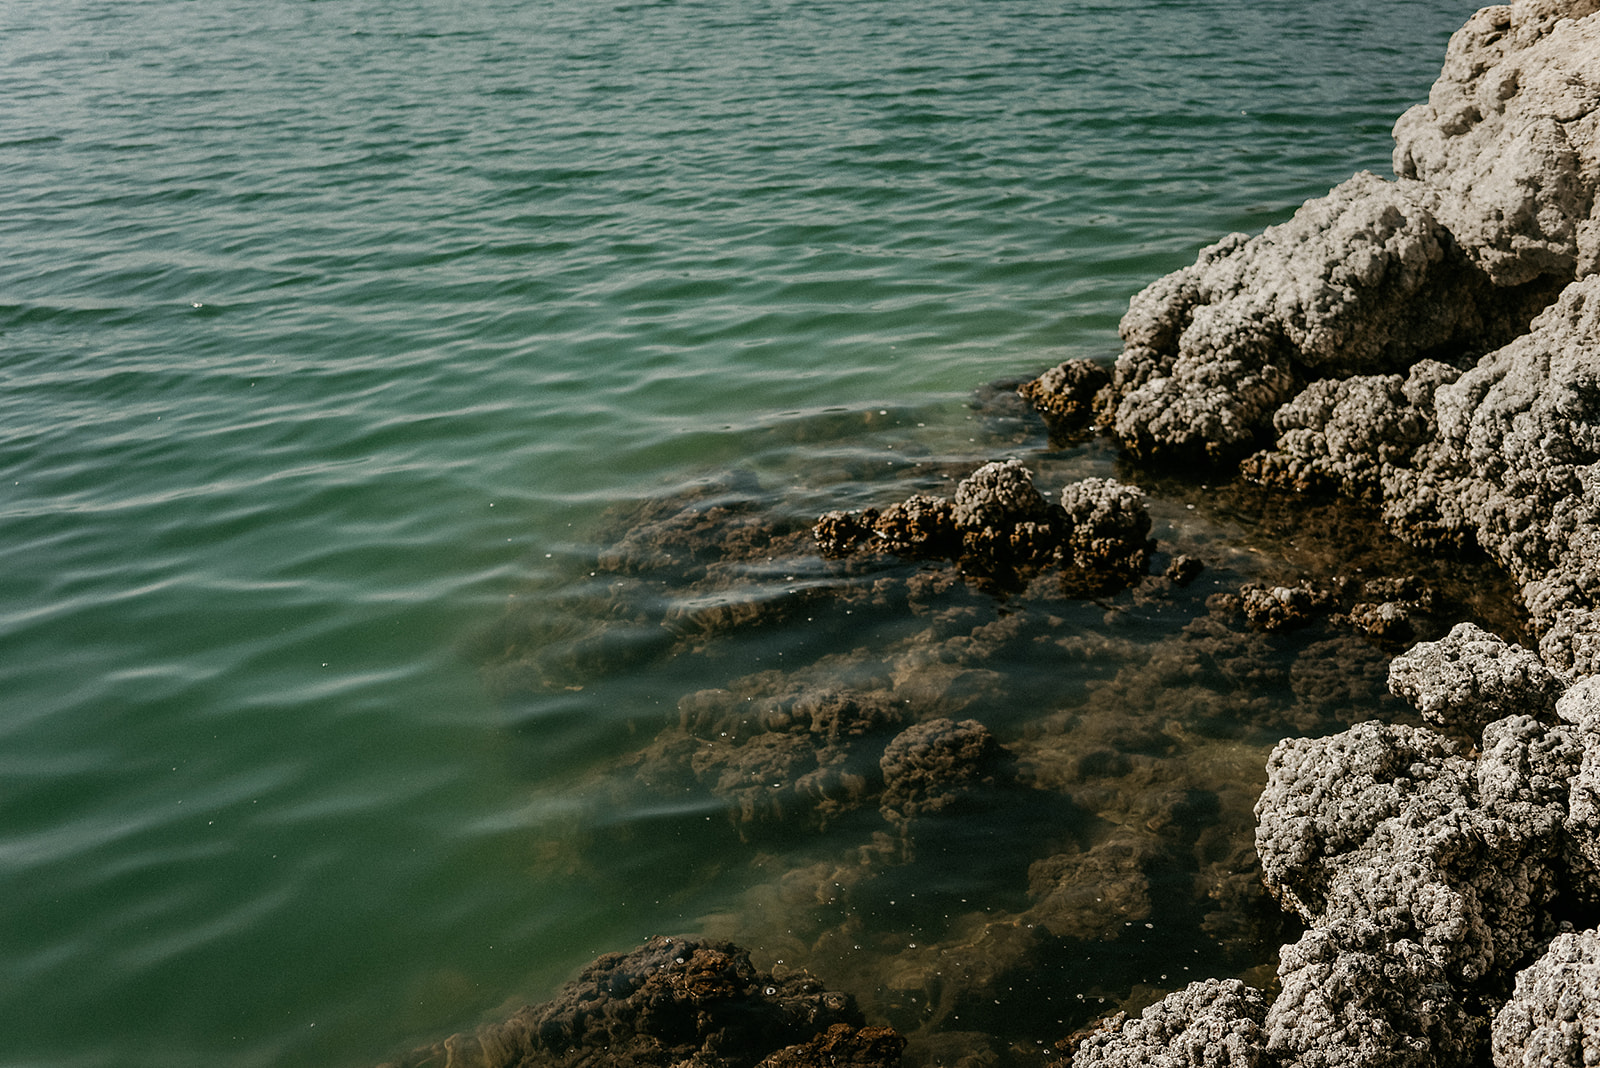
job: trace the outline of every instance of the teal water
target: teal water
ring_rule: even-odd
[[[795,515],[883,499],[855,474],[915,453],[948,464],[1044,450],[968,407],[974,387],[1076,356],[1110,357],[1129,296],[1227,231],[1261,229],[1362,167],[1388,173],[1388,127],[1436,76],[1446,38],[1475,5],[1429,0],[1290,5],[1223,0],[621,3],[403,0],[273,4],[11,0],[0,10],[0,780],[0,1064],[22,1066],[367,1065],[546,993],[584,961],[661,931],[767,929],[739,912],[760,880],[743,857],[682,862],[681,852],[723,849],[722,839],[684,840],[675,815],[592,804],[592,781],[664,722],[705,666],[648,659],[578,690],[505,697],[471,651],[515,595],[558,604],[583,578],[605,510],[738,465]],[[1062,478],[1110,470],[1094,450],[1060,457]],[[590,834],[628,848],[573,851]]]

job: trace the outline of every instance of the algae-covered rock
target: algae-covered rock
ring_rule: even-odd
[[[1595,1065],[1600,1047],[1600,930],[1558,934],[1542,957],[1518,975],[1513,995],[1494,1017],[1492,1028],[1493,1060],[1496,1068],[1584,1068]]]

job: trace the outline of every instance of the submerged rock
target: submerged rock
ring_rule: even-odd
[[[857,1068],[896,1068],[904,1042],[887,1027],[867,1027],[851,995],[828,990],[806,972],[791,972],[780,977],[756,970],[745,950],[731,944],[694,938],[656,937],[632,952],[607,954],[588,966],[550,1002],[524,1008],[503,1023],[457,1035],[393,1061],[388,1068],[419,1068],[432,1064],[472,1065],[476,1068],[521,1068],[535,1064],[552,1068],[757,1068],[808,1068],[841,1063]]]

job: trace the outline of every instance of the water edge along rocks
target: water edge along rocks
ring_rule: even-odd
[[[1395,182],[1360,174],[1260,236],[1233,235],[1202,251],[1196,264],[1152,285],[1131,302],[1112,382],[1093,396],[1099,423],[1133,453],[1150,461],[1190,457],[1295,491],[1333,491],[1374,502],[1394,531],[1424,546],[1486,550],[1517,581],[1540,641],[1537,655],[1466,623],[1393,661],[1390,688],[1417,708],[1429,727],[1369,722],[1329,737],[1285,740],[1274,751],[1258,809],[1257,845],[1267,887],[1310,928],[1281,954],[1278,993],[1264,1017],[1208,1027],[1236,1038],[1230,1046],[1192,1041],[1211,1004],[1182,991],[1080,1046],[1098,1063],[1334,1065],[1592,1065],[1600,1023],[1595,966],[1600,745],[1594,681],[1600,666],[1600,404],[1600,15],[1593,0],[1529,0],[1482,9],[1454,37],[1431,98],[1396,123]],[[1028,392],[1089,380],[1060,370]],[[1043,406],[1051,413],[1081,409],[1081,398]]]
[[[1180,902],[1221,938],[1269,892],[1305,929],[1287,934],[1273,994],[1235,979],[1194,981],[1057,1049],[1076,1064],[1295,1065],[1583,1064],[1595,1018],[1594,946],[1600,907],[1600,405],[1600,232],[1595,203],[1600,95],[1600,17],[1591,1],[1531,0],[1482,10],[1454,38],[1434,94],[1396,124],[1395,181],[1359,174],[1259,236],[1231,235],[1132,299],[1114,368],[1066,364],[1023,389],[1063,434],[1083,434],[1091,417],[1140,463],[1200,460],[1223,481],[1238,474],[1295,492],[1340,494],[1375,505],[1392,531],[1431,551],[1488,553],[1513,579],[1534,622],[1537,650],[1501,640],[1481,626],[1435,634],[1395,662],[1387,679],[1419,722],[1383,722],[1394,710],[1347,678],[1372,671],[1371,643],[1324,629],[1337,618],[1372,638],[1397,642],[1430,601],[1401,575],[1364,576],[1356,593],[1288,579],[1216,595],[1142,670],[1099,679],[1071,729],[998,743],[969,711],[1011,701],[991,663],[1010,650],[1089,661],[1117,642],[1013,615],[994,619],[959,592],[967,582],[1017,596],[1041,573],[1059,572],[1064,590],[1172,596],[1178,579],[1150,578],[1149,517],[1140,491],[1120,480],[1089,479],[1048,500],[1019,461],[992,463],[967,474],[950,497],[921,492],[887,508],[825,514],[812,530],[764,523],[728,491],[674,510],[621,547],[612,568],[641,588],[676,570],[690,582],[735,582],[751,565],[802,552],[809,538],[866,584],[818,582],[768,603],[705,597],[653,616],[607,587],[638,641],[574,640],[581,661],[691,647],[704,635],[846,603],[925,619],[927,640],[885,652],[881,669],[823,682],[758,672],[679,702],[681,722],[638,757],[640,781],[695,784],[730,803],[742,836],[799,811],[816,828],[854,819],[876,828],[847,856],[788,871],[764,890],[782,903],[885,899],[941,840],[964,841],[945,818],[1065,786],[1050,829],[1020,824],[998,853],[1021,874],[1022,898],[1009,908],[955,918],[934,942],[903,947],[878,974],[888,999],[918,1004],[919,1060],[1000,1065],[1008,1054],[986,1029],[1052,1004],[1028,980],[1096,939],[1130,941]],[[1256,847],[1226,841],[1213,818],[1250,804],[1193,767],[1226,760],[1231,734],[1253,724],[1306,732],[1275,747],[1255,807]],[[855,1063],[898,1057],[897,1041],[850,1016],[759,1056]],[[624,1027],[610,1063],[717,1063],[727,1048],[695,1032],[671,1050]],[[941,562],[913,576],[871,577],[877,556]],[[554,1063],[522,1030],[496,1032],[524,1063]],[[808,939],[816,951],[862,933],[845,919]],[[559,678],[567,664],[544,658],[516,668]],[[460,1038],[462,1063],[495,1043]],[[682,976],[695,996],[722,987]]]

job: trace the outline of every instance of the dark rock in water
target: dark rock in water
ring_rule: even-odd
[[[764,1059],[758,1068],[881,1068],[900,1065],[906,1040],[891,1028],[882,1026],[853,1027],[847,1024],[834,1024],[824,1033],[802,1044],[788,1046]]]
[[[1546,719],[1553,719],[1555,703],[1564,688],[1559,678],[1534,654],[1519,645],[1509,644],[1472,623],[1460,623],[1440,641],[1419,643],[1391,663],[1389,678],[1391,692],[1411,703],[1426,721],[1446,731],[1476,738],[1490,722],[1515,713]]]
[[[1390,939],[1388,933],[1360,923],[1344,923],[1309,930],[1298,943],[1283,948],[1279,972],[1282,988],[1263,1022],[1269,1064],[1291,1068],[1422,1068],[1479,1063],[1485,1030],[1483,1017],[1468,1012],[1452,984],[1453,974],[1445,964],[1414,942]]]
[[[801,823],[824,829],[830,822],[871,802],[883,787],[879,763],[886,744],[905,719],[905,702],[885,692],[810,686],[786,679],[774,689],[759,684],[781,680],[760,678],[736,692],[722,689],[696,691],[679,700],[680,728],[664,732],[631,760],[636,779],[646,787],[671,797],[696,786],[732,804],[731,815],[742,837],[751,838],[764,828]]]
[[[1032,473],[1016,460],[985,464],[959,483],[952,500],[918,494],[885,509],[824,513],[812,530],[823,555],[840,557],[859,552],[889,553],[908,558],[954,557],[968,574],[1023,586],[1027,578],[1046,568],[1059,568],[1067,596],[1095,596],[1125,588],[1148,572],[1151,524],[1141,491],[1111,479],[1087,478],[1064,488],[1059,506],[1050,502],[1035,487]]]
[[[1600,930],[1558,934],[1542,957],[1518,976],[1513,996],[1495,1016],[1492,1027],[1492,1046],[1495,1068],[1583,1068],[1594,1064],[1600,1045]]]
[[[1263,994],[1239,980],[1210,979],[1193,983],[1145,1009],[1139,1017],[1113,1020],[1078,1043],[1071,1059],[1072,1068],[1264,1068],[1272,1063],[1265,1054],[1262,1025],[1269,1005]]]
[[[856,1068],[895,1068],[904,1043],[886,1027],[867,1027],[851,995],[828,990],[804,971],[779,977],[756,970],[745,950],[731,944],[692,938],[657,937],[632,952],[605,955],[587,967],[550,1002],[524,1008],[503,1023],[456,1036],[393,1061],[391,1068],[420,1068],[433,1064],[471,1065],[475,1068],[669,1068],[684,1065],[700,1068],[798,1068],[842,1062]]]
[[[1180,554],[1172,559],[1165,573],[1165,577],[1178,586],[1186,586],[1199,576],[1204,569],[1205,565],[1199,558],[1186,554]]]
[[[977,791],[1005,782],[1010,776],[1009,755],[986,727],[974,720],[934,719],[909,728],[891,741],[880,758],[884,784],[881,809],[886,820],[902,829],[920,817],[936,814],[967,799]]]
[[[1068,439],[1085,431],[1095,419],[1095,396],[1111,384],[1111,374],[1107,368],[1092,360],[1076,359],[1067,361],[1022,384],[1016,391],[1044,417],[1053,438]]]
[[[1068,485],[1061,493],[1061,504],[1069,523],[1065,555],[1085,586],[1111,591],[1132,584],[1148,572],[1151,521],[1145,507],[1143,492],[1112,479],[1088,478]]]
[[[1318,617],[1331,611],[1334,601],[1330,592],[1303,583],[1293,586],[1280,586],[1268,587],[1257,584],[1247,584],[1240,589],[1239,598],[1240,607],[1251,625],[1265,631],[1277,631],[1306,626]]]
[[[1034,863],[1029,871],[1029,892],[1035,903],[1026,916],[1056,937],[1112,941],[1119,937],[1127,924],[1145,922],[1153,913],[1150,871],[1165,861],[1165,854],[1151,837],[1125,832],[1101,842],[1084,853],[1060,854]]]

